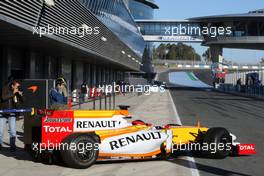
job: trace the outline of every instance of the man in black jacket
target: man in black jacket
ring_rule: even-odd
[[[1,108],[4,109],[14,109],[19,108],[20,105],[23,101],[23,94],[19,89],[20,84],[18,81],[14,80],[12,81],[3,87],[2,92]],[[8,120],[10,139],[10,148],[11,152],[17,151],[16,150],[16,143],[15,145],[16,139],[16,114],[12,113],[3,113],[5,114],[0,114],[0,148],[2,148],[3,140],[4,129],[7,122]]]

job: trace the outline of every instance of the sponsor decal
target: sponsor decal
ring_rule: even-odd
[[[71,132],[73,131],[69,128],[71,127],[57,127],[45,125],[42,127],[44,128],[44,132],[53,133],[66,133]]]
[[[68,117],[62,118],[52,118],[46,117],[44,120],[45,123],[71,123],[72,122],[72,118],[66,118]]]
[[[48,141],[51,143],[58,144],[62,142],[64,138],[73,133],[73,125],[74,121],[73,116],[73,111],[61,111],[45,110],[45,112],[46,116],[42,117],[42,130],[41,141],[42,143],[47,145],[48,147]]]
[[[238,147],[238,155],[251,155],[256,154],[255,145],[253,144],[239,144]]]
[[[27,89],[30,90],[34,93],[38,90],[38,86],[32,86]]]
[[[76,123],[76,127],[81,129],[88,128],[115,128],[117,125],[118,124],[122,123],[115,120],[97,121],[90,121],[86,120],[88,121],[77,121]]]
[[[107,130],[123,128],[128,126],[128,124],[126,120],[122,118],[125,116],[121,116],[117,115],[118,116],[114,116],[111,118],[74,118],[74,132],[83,132],[88,131],[103,130]]]
[[[109,143],[111,150],[115,150],[138,142],[142,142],[152,140],[161,139],[161,135],[160,132],[146,132],[148,133],[137,134],[129,136],[128,136],[111,141]]]

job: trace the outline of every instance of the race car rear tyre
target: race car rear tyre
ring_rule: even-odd
[[[95,143],[97,143],[96,138],[91,135],[86,135],[81,134],[77,135],[73,135],[67,138],[64,142],[65,143],[66,143],[70,146],[76,146],[76,150],[68,149],[61,150],[61,155],[62,159],[67,166],[72,168],[83,169],[87,168],[94,164],[96,161],[98,157],[99,149],[95,146],[99,146]]]
[[[208,146],[209,150],[203,150],[202,153],[205,157],[215,159],[223,159],[230,155],[232,151],[232,137],[231,137],[229,132],[224,128],[223,128],[217,127],[219,128],[211,128],[207,131],[205,136],[203,140],[203,145],[207,144],[206,145]]]

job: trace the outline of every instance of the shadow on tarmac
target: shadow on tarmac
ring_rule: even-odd
[[[196,166],[199,171],[201,171],[217,175],[232,176],[230,175],[249,176],[251,175],[231,171],[215,167],[202,164],[196,162],[194,163],[191,161],[179,158],[181,156],[188,156],[198,158],[205,158],[201,156],[201,155],[188,152],[181,152],[174,155],[169,159],[166,161],[192,169],[197,169],[192,167],[193,165],[197,165]],[[9,151],[9,147],[3,147],[1,151],[0,150],[0,155],[3,155],[7,157],[12,157],[17,160],[29,161],[37,163],[41,163],[45,165],[51,165],[63,167],[67,167],[63,164],[61,159],[56,160],[51,164],[46,161],[40,161],[34,160],[32,156],[26,151],[25,152],[24,148],[17,147],[17,151],[15,152],[11,152]],[[107,164],[118,164],[127,163],[148,162],[153,162],[163,161],[163,159],[147,159],[145,160],[126,160],[106,161],[99,161],[95,163],[96,165]],[[3,143],[8,146],[10,145],[8,143]]]
[[[210,166],[202,164],[195,162],[190,161],[182,159],[174,159],[169,162],[171,162],[176,164],[179,165],[192,169],[196,169],[197,168],[198,171],[201,171],[216,175],[223,176],[229,176],[233,175],[244,176],[250,176],[252,175],[236,172],[219,168],[212,166]],[[195,168],[192,166],[196,166],[197,167]]]

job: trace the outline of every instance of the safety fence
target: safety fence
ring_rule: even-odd
[[[225,78],[225,84],[221,84],[218,88],[218,90],[226,92],[237,93],[241,95],[243,95],[255,97],[264,97],[264,70],[256,70],[252,71],[238,71],[231,73],[227,74]]]
[[[244,85],[242,84],[246,85],[247,83],[247,75],[254,73],[256,73],[258,75],[258,79],[260,82],[258,83],[264,85],[264,70],[255,70],[253,71],[243,71],[235,72],[227,74],[225,79],[225,83],[228,84],[236,85],[238,80],[241,79],[241,84]]]
[[[243,95],[255,97],[260,97],[264,98],[264,87],[263,85],[255,86],[240,85],[226,84],[221,84],[218,88],[218,90],[225,92],[234,93],[238,93],[239,95]]]

